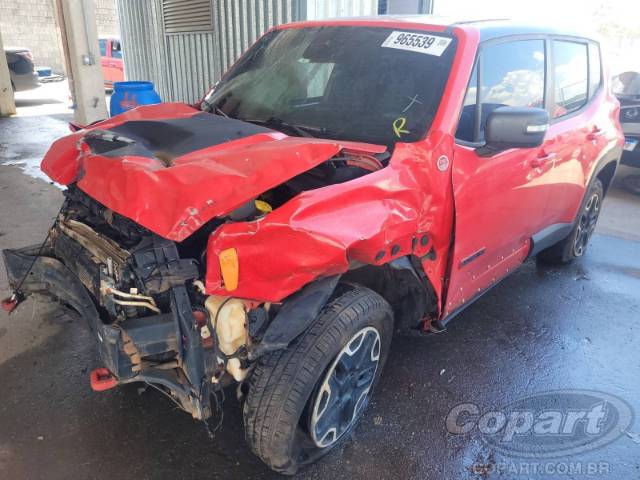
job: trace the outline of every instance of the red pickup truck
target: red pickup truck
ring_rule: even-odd
[[[394,330],[438,331],[468,305],[531,257],[562,264],[583,257],[622,152],[624,139],[619,122],[619,104],[612,95],[597,42],[580,34],[505,21],[446,22],[429,17],[402,19],[385,17],[299,23],[275,27],[255,43],[197,105],[165,104],[139,107],[55,141],[41,164],[51,179],[68,187],[60,213],[43,244],[3,253],[14,296],[3,303],[8,311],[30,292],[48,293],[79,312],[95,334],[103,365],[90,374],[95,391],[133,382],[153,383],[196,419],[208,422],[216,414],[214,398],[224,386],[237,383],[244,400],[244,426],[251,449],[274,470],[288,474],[317,459],[345,439],[363,414],[386,360]]]
[[[105,88],[113,88],[113,82],[124,81],[124,65],[122,57],[122,52],[120,39],[117,37],[99,37],[99,45],[102,71],[103,73]]]

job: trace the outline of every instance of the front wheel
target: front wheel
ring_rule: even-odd
[[[555,264],[566,264],[571,262],[575,259],[582,257],[587,249],[588,243],[595,229],[600,214],[604,196],[604,190],[602,182],[596,178],[584,198],[576,221],[571,232],[568,237],[538,254],[538,259],[544,263]]]
[[[249,390],[244,408],[245,436],[254,453],[275,471],[293,475],[299,467],[317,460],[346,438],[363,414],[375,385],[380,375],[389,350],[393,328],[393,315],[390,305],[375,292],[359,286],[338,296],[325,307],[310,329],[300,336],[285,350],[271,354],[260,360],[249,382]]]

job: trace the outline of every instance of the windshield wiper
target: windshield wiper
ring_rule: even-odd
[[[224,103],[233,95],[230,91],[229,93],[220,98],[213,102],[210,102],[206,99],[209,95],[203,99],[201,107],[202,110],[228,118],[230,118],[228,114],[221,109],[220,105]]]
[[[229,116],[223,111],[218,107],[217,106],[213,106],[213,109],[216,114],[223,116],[227,118],[229,118]]]
[[[267,126],[271,126],[277,129],[283,128],[294,132],[299,136],[310,138],[315,138],[315,135],[310,132],[321,135],[326,134],[326,129],[324,128],[286,122],[276,117],[271,117],[267,119],[240,119],[240,120],[251,123]]]

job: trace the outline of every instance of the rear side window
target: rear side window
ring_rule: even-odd
[[[555,40],[553,44],[554,72],[554,103],[552,113],[553,118],[558,118],[580,109],[586,104],[588,93],[588,60],[587,45],[583,43]]]
[[[601,66],[600,51],[598,46],[594,44],[590,44],[588,48],[589,50],[589,98],[591,99],[599,88],[601,84],[602,79]]]
[[[111,57],[113,58],[120,59],[122,58],[122,54],[120,42],[116,40],[112,40],[111,45]]]
[[[484,141],[484,126],[489,115],[496,109],[504,106],[544,108],[545,74],[545,45],[543,40],[519,40],[491,45],[483,48],[479,56],[480,72],[480,123],[477,133],[473,133],[477,115],[476,110],[478,82],[478,77],[475,70],[466,94],[456,137],[461,140],[470,141]]]

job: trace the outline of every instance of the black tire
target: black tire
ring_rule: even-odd
[[[602,203],[604,199],[604,190],[602,182],[598,179],[595,179],[586,194],[581,204],[578,215],[570,234],[563,240],[539,253],[537,258],[543,264],[561,265],[570,263],[574,260],[583,256],[587,249],[588,243],[595,228],[602,207]]]
[[[313,462],[328,452],[346,438],[363,414],[371,394],[379,378],[389,350],[393,329],[393,314],[390,305],[380,296],[367,288],[356,286],[328,303],[310,328],[293,342],[287,349],[266,356],[259,360],[249,381],[249,389],[244,408],[244,422],[246,439],[253,452],[271,468],[280,473],[292,475],[302,466]],[[350,401],[339,396],[340,389],[353,388],[351,392],[358,391],[360,381],[352,378],[363,372],[352,371],[341,378],[336,395],[327,394],[325,381],[339,378],[338,363],[361,356],[369,364],[367,382],[372,382],[355,402],[349,426],[338,435],[334,431],[331,445],[322,447],[314,436],[320,427],[318,417],[323,418],[326,411],[335,412],[329,402],[337,401],[338,418],[349,409],[344,405]],[[376,351],[378,359],[375,368],[371,367]],[[366,353],[373,338],[368,359]],[[317,411],[323,401],[324,405],[321,412]],[[356,395],[350,393],[351,403]],[[313,422],[317,425],[311,434]]]

